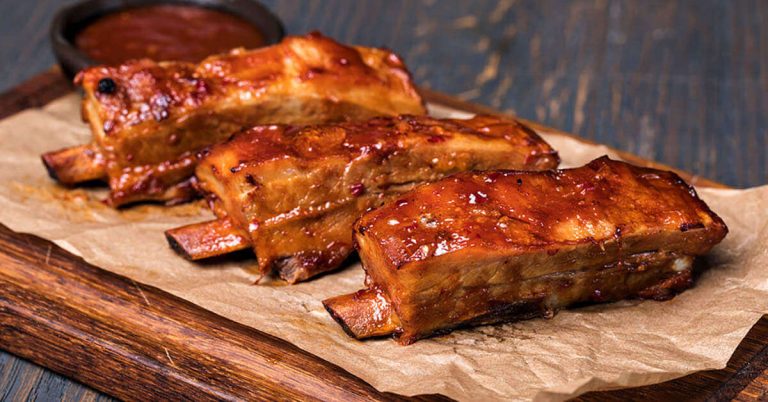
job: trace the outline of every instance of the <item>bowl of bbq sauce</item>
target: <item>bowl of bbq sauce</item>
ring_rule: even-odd
[[[275,44],[283,38],[284,30],[281,21],[266,8],[255,0],[87,0],[59,10],[52,24],[50,35],[54,52],[65,74],[71,78],[79,71],[89,66],[102,64],[115,65],[129,60],[147,58],[157,61],[184,61],[196,63],[213,54],[224,53],[234,48],[243,47],[249,49]]]

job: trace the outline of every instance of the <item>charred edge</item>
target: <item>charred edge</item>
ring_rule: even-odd
[[[172,206],[182,204],[200,198],[202,194],[195,188],[190,177],[181,182],[174,184],[169,187],[163,187],[163,184],[159,185],[151,180],[143,180],[136,183],[130,189],[122,190],[111,190],[104,202],[109,206],[115,208],[122,208],[135,205],[146,204],[159,204],[167,206]]]
[[[352,252],[352,247],[344,245],[332,251],[304,250],[277,259],[269,265],[273,269],[270,271],[276,271],[278,276],[290,284],[308,280],[332,271],[339,269]]]
[[[686,232],[690,230],[697,229],[704,229],[705,225],[700,222],[696,222],[698,223],[683,223],[679,226],[679,230],[682,232]]]
[[[666,173],[671,174],[672,180],[684,190],[688,192],[699,207],[712,218],[714,222],[713,227],[722,226],[723,233],[721,240],[730,232],[727,226],[720,216],[710,209],[708,205],[698,196],[697,192],[692,184],[690,184],[680,177],[677,173],[670,171]],[[654,169],[646,169],[650,171]]]
[[[688,269],[661,280],[645,289],[642,290],[635,296],[640,299],[659,301],[666,301],[671,299],[694,285],[693,268],[688,268]]]
[[[97,160],[97,155],[90,145],[82,145],[45,153],[41,157],[42,162],[51,178],[65,185],[73,185],[85,182],[103,179],[106,175],[104,168]]]
[[[543,298],[536,298],[536,299],[497,303],[492,305],[486,314],[474,318],[463,324],[470,326],[481,325],[485,323],[511,322],[530,319],[544,315],[546,310]]]
[[[224,219],[210,221],[193,224],[167,230],[165,234],[170,247],[186,258],[195,261],[224,255],[247,248],[250,243],[245,236],[231,226],[230,222]]]
[[[58,182],[61,182],[57,171],[55,167],[54,168],[54,163],[51,159],[51,154],[47,153],[42,155],[41,158],[42,162],[44,165],[50,178]]]
[[[273,264],[274,268],[277,272],[278,276],[289,284],[293,284],[308,279],[313,274],[309,268],[302,265],[296,257],[287,257],[282,259],[281,259]]]
[[[327,299],[322,302],[324,307],[329,314],[337,323],[348,336],[355,339],[359,339],[349,327],[340,315],[338,315],[334,309],[326,302],[331,299]]]
[[[274,263],[273,266],[279,277],[290,284],[306,281],[328,272],[338,269],[341,264],[327,263],[315,263],[311,260],[306,260],[296,256],[292,256],[283,258]]]
[[[379,290],[375,288],[360,289],[354,293],[333,297],[323,300],[323,305],[328,312],[349,336],[356,339],[390,338],[402,332],[400,327],[399,318],[388,301],[386,305],[380,305],[377,300],[381,294]],[[378,311],[382,316],[376,317]]]
[[[180,255],[187,260],[194,261],[195,259],[177,240],[172,233],[173,230],[169,230],[165,232],[166,241],[167,240],[169,245],[176,253]]]
[[[398,333],[394,334],[395,340],[402,346],[408,346],[420,340],[430,338],[446,335],[458,330],[471,329],[478,326],[511,323],[522,321],[545,316],[546,309],[543,303],[543,299],[536,299],[499,303],[491,307],[488,312],[464,322],[459,323],[447,328],[440,328],[428,333],[405,336]]]

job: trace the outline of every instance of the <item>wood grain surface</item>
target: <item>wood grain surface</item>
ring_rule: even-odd
[[[369,385],[340,368],[309,354],[287,342],[224,318],[162,291],[95,267],[44,240],[31,236],[17,234],[0,225],[0,243],[4,247],[0,257],[0,282],[4,290],[0,298],[0,343],[8,350],[123,399],[142,400],[328,400],[349,401],[392,400],[401,398],[379,393]]]
[[[288,32],[298,33],[317,28],[344,41],[372,45],[385,45],[403,54],[419,84],[555,126],[599,142],[738,187],[762,185],[768,178],[768,2],[758,0],[620,1],[607,0],[545,1],[347,1],[339,0],[319,2],[277,0],[265,2],[285,21]],[[765,319],[752,332],[726,370],[702,373],[658,386],[626,391],[589,395],[585,398],[640,399],[665,396],[676,399],[739,398],[745,400],[763,399],[768,388],[767,352],[756,339],[766,339]],[[47,25],[56,8],[67,2],[51,0],[26,1],[0,0],[0,88],[9,88],[54,63],[47,42]],[[0,400],[91,400],[108,398],[21,359],[2,353],[0,357]],[[2,98],[0,113],[7,114],[35,99],[20,95],[13,101]],[[29,86],[62,85],[33,81]]]
[[[509,112],[654,160],[736,187],[756,186],[768,180],[768,7],[765,0],[473,0],[322,0],[263,0],[284,21],[288,33],[303,33],[315,28],[346,42],[389,47],[403,55],[420,85]],[[58,7],[72,0],[0,1],[0,89],[10,87],[54,64],[47,40],[48,23]]]

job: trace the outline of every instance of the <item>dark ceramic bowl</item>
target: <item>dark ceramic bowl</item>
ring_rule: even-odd
[[[76,73],[85,68],[99,63],[91,59],[78,49],[74,43],[75,36],[90,23],[101,16],[128,8],[148,5],[169,4],[189,5],[214,9],[230,13],[244,19],[258,28],[264,36],[266,45],[278,43],[284,37],[284,29],[281,21],[264,6],[253,0],[104,0],[86,0],[59,10],[54,19],[50,29],[50,38],[54,53],[64,73],[71,79]]]

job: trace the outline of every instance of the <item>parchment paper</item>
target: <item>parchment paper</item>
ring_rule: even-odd
[[[213,218],[200,202],[172,208],[142,206],[117,212],[102,205],[103,189],[64,190],[49,180],[38,156],[44,152],[89,141],[90,133],[79,117],[79,98],[74,94],[58,100],[39,110],[27,110],[0,123],[0,222],[14,230],[44,237],[98,266],[163,289],[224,316],[289,341],[357,375],[380,390],[404,394],[440,393],[461,400],[560,400],[592,390],[642,385],[664,381],[700,370],[722,368],[752,325],[768,310],[768,186],[741,191],[699,189],[700,196],[725,220],[731,232],[707,259],[710,266],[694,287],[668,302],[628,301],[561,312],[552,320],[543,319],[465,330],[405,347],[390,340],[356,341],[347,337],[321,306],[322,299],[363,288],[363,275],[358,265],[296,286],[254,285],[253,261],[243,260],[214,264],[193,264],[177,256],[167,245],[162,231],[185,224]],[[549,134],[544,137],[559,151],[565,166],[577,166],[608,152],[603,147],[588,146],[564,137]],[[447,108],[431,108],[434,115],[452,114]]]

